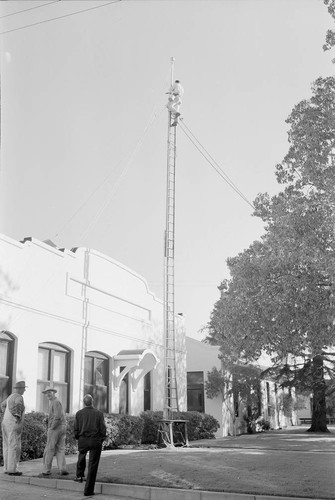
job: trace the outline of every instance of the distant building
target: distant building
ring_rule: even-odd
[[[246,433],[247,431],[247,423],[245,418],[247,415],[247,409],[239,399],[239,394],[221,396],[211,399],[206,396],[205,383],[208,379],[208,372],[211,372],[214,367],[220,370],[222,367],[219,357],[220,352],[218,346],[214,346],[200,342],[187,336],[186,340],[187,362],[187,398],[188,410],[193,410],[207,413],[215,417],[220,422],[220,429],[216,432],[217,437]],[[289,413],[284,410],[283,401],[287,392],[283,390],[271,379],[261,381],[260,416],[269,422],[271,428],[276,429],[298,424],[297,414],[294,410]],[[260,360],[263,363],[268,361],[268,366],[263,366],[263,370],[270,365],[269,359],[265,358]],[[295,395],[293,390],[292,395],[294,401]]]

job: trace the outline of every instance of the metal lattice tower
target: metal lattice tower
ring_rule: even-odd
[[[167,156],[167,180],[166,203],[165,255],[164,266],[164,276],[165,280],[164,287],[164,316],[165,350],[165,386],[164,419],[172,418],[172,412],[179,410],[176,370],[176,342],[175,319],[175,292],[174,273],[175,269],[174,262],[175,238],[175,196],[176,146],[177,126],[171,126],[174,121],[173,113],[169,110],[168,115],[168,133]],[[171,84],[173,77],[173,66],[174,58],[171,58]]]

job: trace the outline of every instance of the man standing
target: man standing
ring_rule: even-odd
[[[23,474],[17,470],[17,469],[21,454],[21,436],[23,427],[24,413],[25,408],[24,406],[23,393],[25,392],[26,386],[24,381],[18,381],[14,387],[14,392],[5,400],[1,404],[1,410],[4,414],[2,425],[3,453],[4,467],[4,473],[10,475],[19,476]]]
[[[106,436],[106,428],[103,413],[93,407],[93,398],[90,394],[84,396],[84,403],[85,407],[76,413],[74,425],[74,435],[78,442],[78,457],[75,481],[82,482],[84,477],[86,462],[86,455],[89,450],[89,455],[88,472],[84,490],[84,496],[89,496],[94,495],[94,489],[98,467],[102,449],[102,443]]]
[[[46,395],[49,401],[48,429],[47,434],[47,441],[43,457],[43,469],[42,476],[48,476],[51,474],[51,470],[53,458],[56,454],[57,465],[61,475],[69,475],[66,469],[65,450],[66,428],[66,423],[65,414],[61,403],[55,395],[57,389],[48,386],[42,393]]]

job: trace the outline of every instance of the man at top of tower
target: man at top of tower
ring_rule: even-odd
[[[175,80],[174,85],[173,83],[170,89],[170,93],[174,95],[175,96],[180,96],[180,97],[184,94],[184,90],[179,80]]]
[[[171,112],[174,119],[172,126],[176,126],[178,122],[178,118],[180,115],[179,109],[182,102],[180,97],[184,94],[184,90],[179,80],[175,80],[174,84],[172,84],[168,93],[169,93],[169,97],[167,107],[170,112]]]

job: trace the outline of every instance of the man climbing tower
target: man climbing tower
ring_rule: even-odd
[[[176,126],[178,123],[178,119],[180,115],[179,111],[181,103],[182,103],[181,98],[184,93],[184,90],[179,80],[175,80],[174,84],[171,87],[169,92],[169,97],[167,107],[172,114],[172,116],[174,120],[171,126]]]

